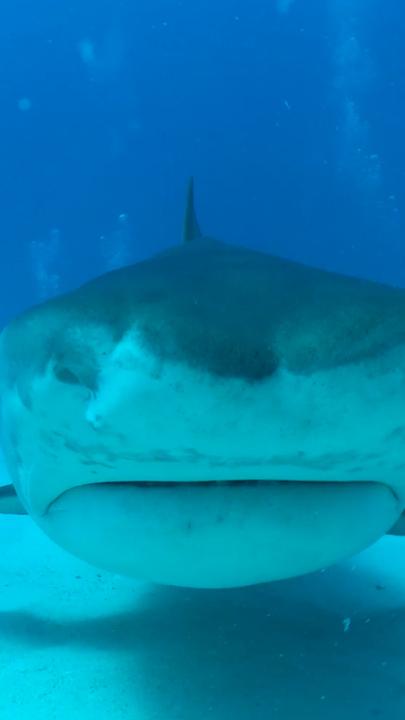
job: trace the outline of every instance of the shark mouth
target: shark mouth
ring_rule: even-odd
[[[270,483],[284,483],[287,481],[246,480],[248,479],[242,479],[240,480],[220,480],[198,481],[136,481],[108,482],[100,483],[103,487],[108,485],[113,487],[122,486],[131,486],[146,489],[151,488],[170,489],[184,487],[216,488],[219,486],[229,487],[244,486],[256,486],[263,483],[267,485]]]
[[[36,520],[49,536],[67,550],[96,566],[124,575],[161,583],[193,587],[218,588],[241,586],[289,577],[320,569],[360,551],[390,529],[401,513],[397,498],[386,485],[371,482],[335,483],[288,481],[242,481],[174,482],[104,482],[74,487],[65,491],[51,503],[46,513]]]

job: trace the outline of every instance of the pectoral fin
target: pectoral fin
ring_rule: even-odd
[[[391,529],[388,534],[393,535],[401,536],[405,536],[405,511],[404,511],[399,518],[396,523]]]
[[[27,514],[19,499],[13,486],[14,485],[8,484],[10,485],[0,486],[0,514]]]

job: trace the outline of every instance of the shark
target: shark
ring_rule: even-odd
[[[111,572],[163,584],[207,588],[237,587],[292,577],[322,569],[360,551],[387,533],[405,535],[405,290],[323,270],[244,247],[227,244],[202,233],[196,216],[193,183],[189,181],[182,241],[149,259],[105,274],[72,291],[29,309],[6,325],[0,336],[1,444],[11,484],[0,488],[0,512],[26,514],[58,545],[88,563]]]

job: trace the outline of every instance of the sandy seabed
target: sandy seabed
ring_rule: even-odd
[[[36,528],[29,518],[0,516],[0,720],[209,720],[346,720],[372,718],[405,720],[405,538],[385,538],[360,556],[342,565],[296,580],[236,590],[200,591],[147,585],[95,570],[61,551]]]

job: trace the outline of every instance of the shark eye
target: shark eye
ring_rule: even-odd
[[[89,389],[94,390],[97,385],[97,369],[89,356],[86,357],[79,356],[71,358],[65,358],[61,357],[54,360],[53,367],[53,371],[55,378],[60,382],[72,386],[81,386]]]
[[[81,384],[79,379],[72,370],[67,367],[61,366],[55,366],[54,371],[56,377],[60,382],[73,385],[76,384]]]

